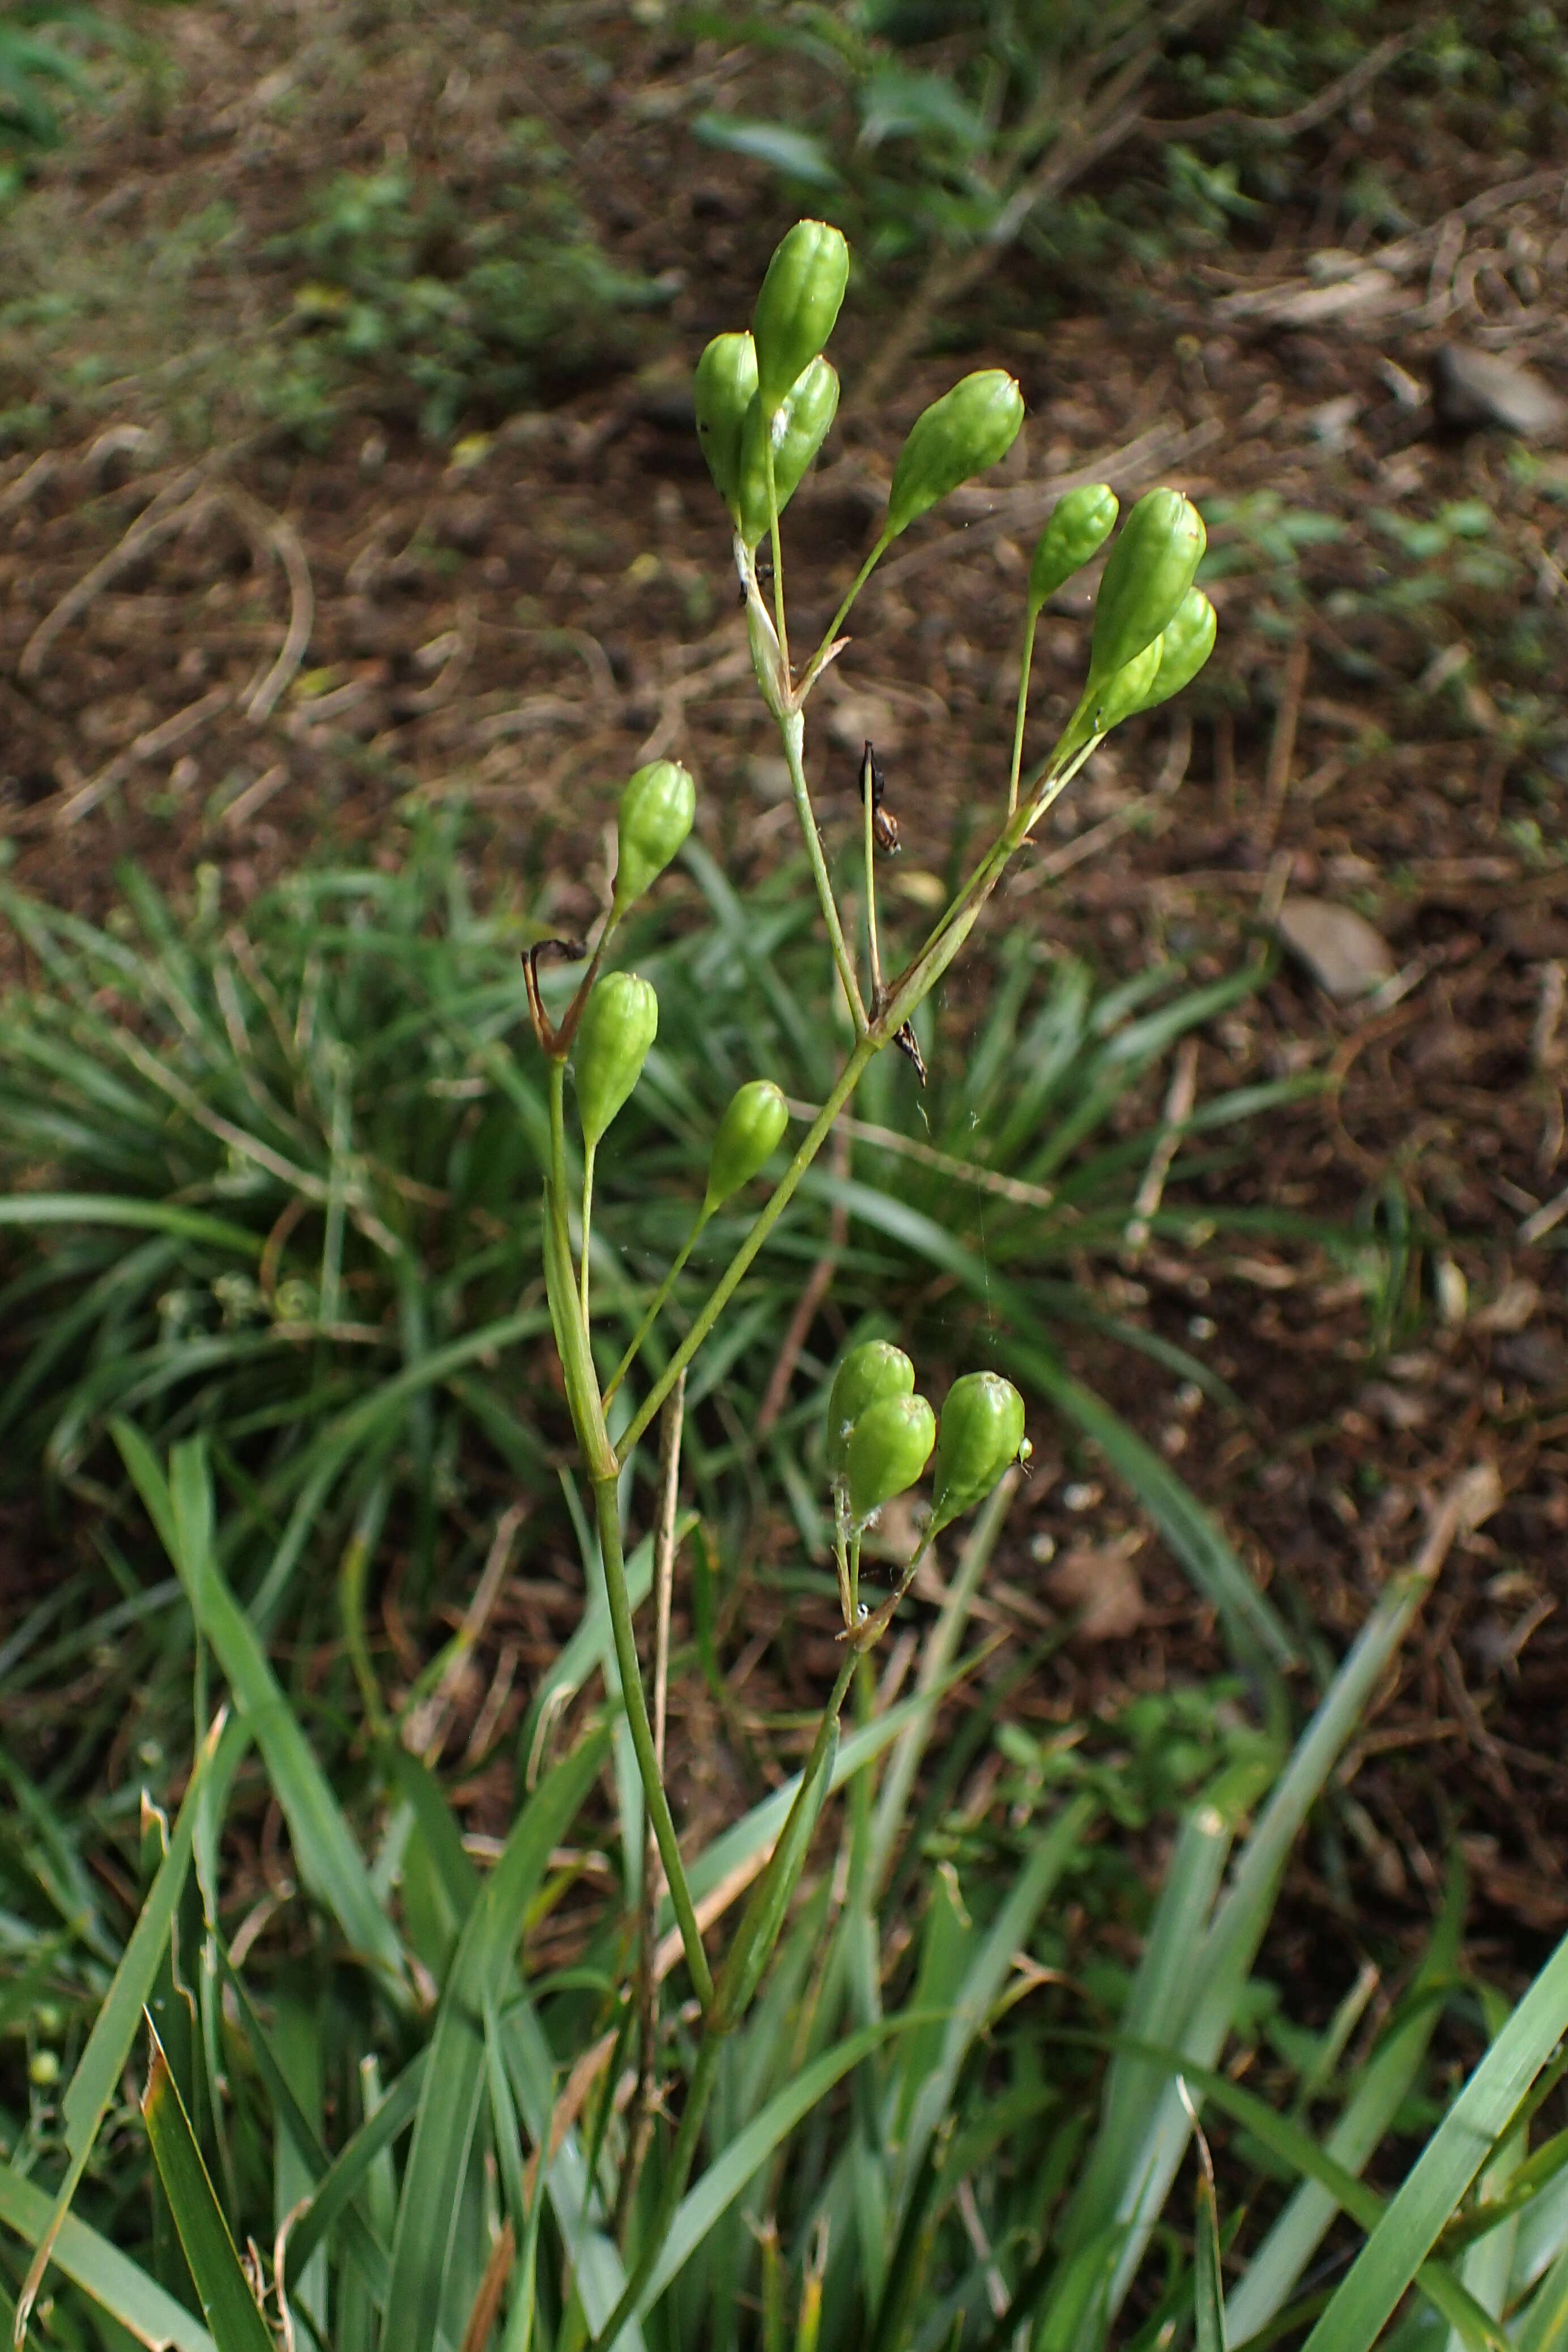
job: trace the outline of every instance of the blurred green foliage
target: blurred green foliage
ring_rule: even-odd
[[[628,356],[631,314],[663,300],[668,289],[611,264],[559,175],[565,160],[532,121],[513,124],[509,144],[511,170],[488,203],[471,211],[444,187],[398,165],[368,174],[341,173],[316,192],[302,224],[274,250],[293,276],[294,337],[285,345],[264,399],[268,409],[310,441],[329,433],[351,384],[361,405],[368,381],[377,404],[393,413],[413,413],[431,437],[446,438],[463,422],[505,415],[537,396],[543,381],[571,381],[607,360]]]

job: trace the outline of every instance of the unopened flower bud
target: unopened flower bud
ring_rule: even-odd
[[[1091,683],[1104,681],[1123,668],[1161,634],[1176,614],[1192,583],[1206,543],[1204,523],[1196,509],[1180,492],[1162,488],[1147,494],[1135,504],[1110,552],[1097,598],[1090,666]]]
[[[617,918],[645,892],[675,857],[691,830],[695,809],[695,783],[689,771],[679,763],[660,760],[637,770],[623,790],[618,812],[617,858],[613,907]]]
[[[1180,692],[1202,670],[1214,647],[1217,625],[1215,610],[1203,591],[1191,587],[1176,614],[1157,640],[1160,658],[1157,673],[1137,709],[1152,709]]]
[[[1094,557],[1112,529],[1119,510],[1119,500],[1108,485],[1083,485],[1064,494],[1053,510],[1036,550],[1029,573],[1027,598],[1029,614],[1036,615],[1053,593]]]
[[[639,1076],[658,1028],[658,999],[650,983],[637,975],[617,971],[600,979],[591,993],[577,1030],[573,1061],[581,1126],[585,1143],[594,1149],[629,1096]]]
[[[703,1213],[710,1213],[760,1172],[785,1131],[789,1118],[784,1096],[773,1081],[760,1078],[742,1085],[731,1099],[716,1133],[710,1158]]]
[[[936,1424],[933,1411],[925,1397],[913,1394],[885,1398],[868,1405],[853,1423],[847,1446],[847,1478],[850,1519],[857,1528],[863,1527],[885,1503],[911,1487],[921,1475],[935,1443]]]
[[[942,1408],[933,1462],[933,1533],[988,1496],[1011,1463],[1018,1459],[1024,1441],[1025,1408],[1020,1393],[1009,1381],[992,1371],[963,1375],[950,1388]]]
[[[801,220],[786,235],[773,256],[757,299],[752,325],[758,371],[758,388],[765,414],[775,410],[809,362],[821,353],[836,322],[847,281],[848,248],[841,231],[819,221]]]
[[[1024,399],[1016,381],[1004,370],[987,370],[970,374],[923,412],[911,428],[895,467],[885,530],[888,540],[899,536],[915,519],[966,480],[998,462],[1009,451],[1024,419]]]
[[[848,1438],[855,1422],[868,1406],[882,1400],[907,1397],[913,1391],[915,1372],[909,1356],[889,1342],[873,1339],[852,1349],[841,1362],[833,1382],[828,1403],[826,1459],[830,1475],[840,1478],[847,1464]]]
[[[818,356],[807,365],[770,418],[759,394],[752,399],[743,425],[740,462],[738,528],[747,547],[755,547],[770,531],[766,461],[767,436],[772,433],[774,494],[781,515],[831,427],[839,400],[839,378],[828,361]]]
[[[705,348],[694,373],[693,391],[698,436],[716,487],[732,518],[739,520],[739,489],[742,436],[746,410],[757,388],[758,372],[754,343],[749,331],[716,336]]]

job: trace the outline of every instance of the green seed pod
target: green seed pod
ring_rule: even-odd
[[[617,858],[613,908],[616,918],[640,898],[676,856],[691,830],[695,809],[695,783],[689,771],[679,763],[660,760],[637,770],[623,790],[618,811]]]
[[[1024,1444],[1025,1405],[1013,1384],[995,1373],[985,1371],[962,1376],[949,1390],[942,1412],[933,1463],[933,1532],[977,1505],[990,1494]]]
[[[850,1350],[838,1368],[830,1392],[827,1420],[827,1465],[832,1476],[841,1477],[846,1467],[849,1433],[861,1413],[871,1404],[883,1400],[907,1397],[914,1391],[914,1365],[904,1352],[886,1341],[867,1341]]]
[[[780,1088],[772,1080],[759,1079],[743,1084],[734,1094],[722,1117],[712,1146],[703,1213],[710,1213],[759,1173],[784,1133],[788,1121],[787,1105]]]
[[[788,232],[772,257],[754,310],[752,328],[758,367],[758,389],[765,415],[774,411],[812,360],[821,354],[836,321],[847,285],[849,250],[841,231],[821,222],[803,219]]]
[[[775,497],[781,515],[826,436],[836,414],[839,394],[839,378],[829,362],[820,356],[811,362],[787,393],[772,418]],[[738,479],[738,527],[745,544],[752,549],[768,535],[770,527],[766,468],[766,437],[771,426],[760,395],[752,397],[744,420]]]
[[[577,1030],[573,1063],[582,1130],[586,1145],[594,1149],[634,1088],[658,1030],[658,1000],[652,986],[636,974],[616,971],[599,980],[590,995]]]
[[[28,2080],[31,2085],[41,2090],[52,2089],[60,2080],[61,2067],[59,2057],[56,2052],[47,2048],[37,2048],[30,2053],[27,2067]]]
[[[1155,682],[1161,664],[1161,640],[1157,638],[1119,671],[1097,684],[1092,674],[1083,704],[1095,733],[1104,736],[1128,717],[1147,706],[1148,696]]]
[[[1035,552],[1029,574],[1027,601],[1030,616],[1037,614],[1052,594],[1093,558],[1114,526],[1120,504],[1110,486],[1095,484],[1082,486],[1066,493],[1055,507]]]
[[[1111,551],[1097,598],[1090,666],[1090,681],[1104,681],[1123,668],[1160,635],[1175,614],[1192,584],[1207,540],[1201,516],[1182,493],[1160,488],[1137,501]]]
[[[756,390],[758,375],[755,348],[749,331],[716,336],[704,349],[694,374],[693,390],[698,435],[714,483],[732,518],[738,520],[742,431],[747,408]]]
[[[964,481],[998,462],[1008,452],[1023,423],[1023,395],[1016,380],[1002,369],[970,373],[915,420],[896,464],[884,533],[889,540],[900,534],[910,523]]]
[[[847,1477],[850,1517],[856,1528],[863,1527],[886,1502],[907,1490],[920,1478],[931,1455],[936,1436],[935,1417],[928,1400],[917,1394],[884,1398],[867,1406],[854,1423],[847,1445]]]
[[[1218,626],[1215,608],[1201,589],[1190,588],[1178,611],[1157,641],[1160,657],[1156,675],[1137,708],[1148,710],[1180,692],[1202,670],[1213,649]]]

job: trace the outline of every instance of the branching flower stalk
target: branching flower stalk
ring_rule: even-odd
[[[1022,781],[1033,646],[1040,612],[1052,593],[1098,551],[1116,522],[1117,500],[1102,484],[1068,494],[1052,514],[1031,566],[1009,773],[993,840],[914,956],[889,977],[877,906],[878,772],[870,745],[863,765],[860,856],[865,890],[865,982],[848,940],[806,773],[805,710],[813,688],[847,645],[841,627],[888,547],[931,506],[1006,455],[1024,418],[1018,385],[999,369],[968,375],[916,420],[895,467],[885,525],[799,680],[789,661],[781,516],[833,420],[838,379],[823,354],[847,279],[847,248],[837,230],[802,221],[779,246],[759,297],[752,332],[717,337],[703,354],[694,384],[699,434],[732,529],[758,688],[778,727],[801,838],[854,1037],[836,1082],[678,1346],[611,1443],[605,1408],[629,1380],[714,1209],[761,1174],[788,1123],[784,1095],[765,1075],[739,1088],[716,1135],[705,1200],[605,1387],[595,1365],[589,1280],[595,1169],[601,1141],[637,1080],[658,1024],[657,997],[645,980],[601,966],[610,934],[679,851],[693,821],[696,789],[685,769],[665,761],[637,772],[622,795],[614,901],[595,953],[559,1028],[548,1020],[530,966],[530,1006],[549,1067],[550,1161],[543,1211],[547,1290],[568,1405],[591,1486],[624,1703],[647,1812],[702,2022],[676,2134],[621,2301],[595,2341],[607,2352],[641,2307],[695,2159],[723,2041],[745,2014],[767,1970],[831,1784],[843,1702],[947,1525],[984,1501],[1026,1449],[1023,1399],[992,1371],[967,1373],[950,1388],[939,1422],[902,1350],[877,1341],[849,1352],[835,1375],[826,1431],[844,1651],[785,1823],[715,1975],[702,1940],[648,1713],[625,1568],[619,1480],[632,1453],[714,1329],[877,1054],[901,1041],[921,1067],[908,1024],[961,950],[1014,857],[1110,729],[1186,685],[1213,646],[1214,611],[1193,583],[1205,540],[1197,513],[1178,492],[1156,490],[1139,501],[1113,545],[1098,595],[1087,686],[1066,730],[1026,784]],[[873,1612],[859,1599],[861,1542],[885,1505],[916,1486],[931,1469],[931,1506],[923,1529],[889,1596]],[[581,1248],[574,1259],[568,1217],[565,1075],[570,1055],[584,1146]],[[679,1474],[678,1451],[661,1463],[660,1492],[668,1514]],[[764,599],[755,557],[764,541],[772,557],[773,611]],[[642,1980],[650,1984],[652,1915],[643,1906]]]

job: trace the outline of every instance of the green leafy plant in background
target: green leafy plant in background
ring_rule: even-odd
[[[318,192],[303,226],[277,243],[276,255],[294,275],[292,337],[264,391],[268,409],[308,436],[328,430],[350,390],[374,386],[374,397],[394,411],[413,411],[426,433],[445,439],[464,421],[490,421],[537,397],[545,378],[559,384],[626,353],[632,314],[665,299],[668,289],[611,263],[559,176],[564,159],[532,122],[518,121],[510,130],[510,169],[488,207],[463,207],[401,165],[365,174],[341,174]]]
[[[726,77],[726,102],[693,112],[695,139],[771,168],[789,193],[806,194],[856,236],[865,265],[902,287],[915,275],[854,396],[872,403],[925,338],[939,343],[953,306],[1016,247],[1043,267],[1028,274],[1017,331],[1038,332],[1040,296],[1102,295],[1106,263],[1130,255],[1145,261],[1246,233],[1275,206],[1321,202],[1322,142],[1373,89],[1391,88],[1408,123],[1425,139],[1436,121],[1489,149],[1504,119],[1521,150],[1552,155],[1568,74],[1561,6],[1512,0],[1461,16],[1355,0],[1255,11],[1229,4],[1160,5],[1147,0],[795,0],[764,10],[733,0],[669,8],[672,28],[715,42],[750,70]],[[1374,167],[1353,164],[1336,200],[1343,229],[1399,233],[1413,225]]]
[[[927,1361],[871,1331],[820,1366],[797,1511],[822,1528],[832,1571],[814,1590],[838,1664],[796,1773],[702,1842],[681,1841],[663,1753],[671,1597],[678,1552],[706,1544],[679,1507],[687,1447],[723,1432],[738,1336],[839,1114],[897,1055],[924,1070],[916,1019],[1011,862],[1110,728],[1200,668],[1214,615],[1193,583],[1203,531],[1171,490],[1140,500],[1112,542],[1097,602],[1084,696],[1041,761],[1026,761],[1032,625],[1062,569],[1102,545],[1113,501],[1059,509],[1037,552],[1025,614],[1017,727],[992,837],[923,940],[901,941],[878,907],[889,816],[868,746],[861,824],[842,858],[819,835],[805,758],[805,711],[861,585],[914,520],[1005,450],[1022,415],[1016,387],[998,371],[969,376],[916,423],[894,474],[885,529],[821,644],[793,658],[779,513],[833,406],[822,349],[835,320],[847,256],[813,222],[780,247],[749,337],[704,360],[697,412],[709,462],[734,526],[758,682],[788,764],[836,1016],[798,1040],[822,1097],[763,1202],[761,1183],[792,1112],[738,1018],[729,1069],[668,1058],[676,990],[660,985],[689,952],[711,1007],[726,958],[747,962],[779,1032],[800,1018],[778,977],[800,901],[741,910],[688,842],[694,791],[671,762],[627,784],[616,893],[594,948],[534,940],[524,962],[536,1052],[510,1053],[516,982],[451,985],[452,961],[404,919],[396,877],[300,886],[359,918],[326,935],[291,1014],[237,934],[204,956],[167,925],[155,951],[36,919],[29,937],[61,996],[53,1058],[36,1006],[19,1131],[37,1160],[124,1129],[121,1159],[81,1197],[38,1185],[10,1202],[12,1228],[57,1230],[89,1278],[52,1330],[31,1333],[11,1415],[37,1411],[47,1374],[91,1335],[73,1446],[56,1460],[79,1479],[87,1417],[109,1414],[110,1433],[198,1636],[184,1692],[195,1751],[173,1824],[148,1804],[137,1850],[144,1898],[122,1943],[51,1792],[6,1759],[15,1823],[2,1838],[7,1946],[26,1955],[5,2015],[28,2018],[34,2063],[0,2175],[17,2341],[252,2351],[271,2331],[342,2351],[798,2344],[1100,2347],[1131,2312],[1152,2347],[1191,2325],[1210,2351],[1307,2325],[1314,2352],[1365,2352],[1415,2291],[1401,2333],[1500,2352],[1506,2315],[1532,2347],[1554,2343],[1568,2272],[1568,2135],[1528,2146],[1568,2025],[1568,1946],[1510,2012],[1458,1976],[1457,1880],[1407,1996],[1352,2052],[1371,1988],[1357,1989],[1320,2034],[1272,2038],[1291,2054],[1294,2106],[1221,2068],[1259,2014],[1254,1969],[1293,1843],[1331,1782],[1456,1538],[1496,1505],[1489,1473],[1460,1479],[1380,1594],[1292,1744],[1283,1671],[1296,1646],[1184,1490],[1066,1374],[1010,1300],[1009,1367],[1138,1479],[1219,1613],[1260,1721],[1184,1718],[1154,1800],[1182,1815],[1135,1973],[1084,1998],[1060,1962],[1067,1886],[1100,1886],[1108,1818],[1137,1819],[1138,1776],[1112,1763],[1068,1779],[1014,1738],[1006,1867],[964,1881],[952,1761],[929,1755],[942,1698],[988,1664],[968,1626],[1026,1458],[1023,1397],[988,1365],[940,1384],[942,1414],[918,1391]],[[553,1340],[575,1458],[542,1460],[542,1430],[516,1408],[482,1423],[510,1471],[561,1473],[580,1528],[589,1605],[544,1680],[506,1834],[485,1870],[425,1756],[412,1717],[395,1722],[365,1635],[365,1576],[386,1518],[393,1446],[433,1439],[408,1419],[442,1383],[523,1339]],[[1047,1228],[1063,1171],[1128,1084],[1114,1021],[1090,1048],[1072,1114],[1058,1120],[1057,1083],[1084,1049],[1079,1018],[1049,996],[1033,1052],[1012,1049],[1028,992],[991,1018],[1004,1160],[1008,1097],[1034,1089],[1011,1204]],[[284,1374],[248,1427],[212,1412],[245,1360],[211,1328],[128,1378],[108,1318],[139,1325],[189,1248],[257,1257],[249,1337]],[[495,1185],[488,1220],[458,1218],[463,1279],[441,1308],[459,1335],[437,1345],[417,1219],[451,1207],[377,1150],[374,1118],[405,1127],[421,1024],[449,1045],[446,1084],[422,1095],[433,1155]],[[339,1600],[345,1671],[361,1685],[353,1735],[324,1769],[321,1736],[342,1702],[268,1637],[329,1487],[353,1472]],[[1194,2243],[1169,2205],[1202,2111],[1254,2149],[1251,2184],[1298,2183],[1228,2295],[1235,2220],[1205,2170]],[[1360,2177],[1424,2079],[1438,2017],[1448,2005],[1487,2047],[1391,2198]],[[246,1779],[265,1788],[288,1834],[289,1864],[236,1923],[221,1832]],[[353,1403],[333,1392],[331,1346],[384,1346],[394,1326],[355,1323],[363,1265],[395,1298],[401,1370]],[[879,1687],[874,1661],[935,1544],[948,1569],[905,1696]],[[659,1160],[622,1157],[640,1097],[658,1099],[686,1181],[665,1239],[648,1206]],[[647,895],[683,852],[712,910],[656,961]],[[76,1970],[93,2020],[57,2108],[44,1992]],[[895,1555],[890,1593],[870,1584],[868,1536],[930,1468],[931,1501]],[[606,1780],[613,1896],[583,1900],[579,1822]],[[377,1002],[375,1083],[357,1097],[341,1038]],[[579,1922],[570,1965],[530,1966],[530,1945],[569,1900]],[[1364,2242],[1330,2291],[1310,2266],[1337,2214]],[[475,1328],[463,1294],[506,1267],[510,1323]],[[953,1184],[963,1164],[890,1129],[868,1139]],[[56,1251],[12,1285],[13,1318],[61,1287]],[[388,1016],[387,968],[412,969],[440,1007]],[[878,1223],[916,1260],[941,1255],[936,1218]],[[513,1237],[527,1174],[542,1174],[540,1240]],[[279,1450],[268,1478],[247,1478],[235,1440],[264,1434]],[[134,2116],[115,2103],[139,2044],[150,2071]],[[284,1276],[290,1236],[310,1217],[313,1273]],[[121,1622],[144,1634],[153,1601],[132,1572]],[[177,1147],[191,1173],[173,1193],[146,1183]],[[83,966],[118,958],[121,989],[82,988]],[[230,1529],[269,1538],[258,1581]],[[652,1706],[636,1617],[651,1598]]]
[[[90,98],[93,86],[77,54],[83,47],[100,47],[117,39],[116,29],[94,9],[75,0],[9,0],[0,11],[0,205],[21,191],[31,165],[44,152],[58,145],[63,135],[58,104],[63,97]]]

